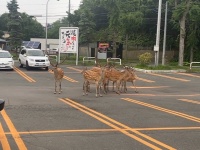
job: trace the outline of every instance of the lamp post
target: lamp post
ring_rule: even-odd
[[[47,52],[47,41],[48,37],[47,36],[48,32],[47,27],[48,29],[48,23],[47,25],[48,21],[47,23],[48,18],[47,14],[48,16],[48,6],[49,0],[47,0],[46,7],[46,34],[45,45],[45,49]]]
[[[49,0],[47,0],[46,7],[46,32],[45,45],[46,45],[45,48],[47,52],[47,42],[48,36],[47,38],[48,32],[48,20],[47,22],[48,18],[48,6]],[[60,0],[56,0],[58,1]]]
[[[161,19],[161,12],[162,0],[159,0],[158,9],[158,13],[157,24],[157,28],[156,41],[156,45],[154,46],[155,56],[155,66],[158,66],[159,58],[159,49],[160,37],[160,33]]]

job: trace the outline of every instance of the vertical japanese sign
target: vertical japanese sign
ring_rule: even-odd
[[[76,53],[76,65],[78,65],[78,42],[79,32],[79,28],[77,27],[60,27],[59,32],[59,62],[60,60],[60,53]]]
[[[59,41],[60,49],[60,53],[77,53],[78,51],[78,37],[79,33],[78,31],[78,27],[60,27],[59,36],[60,34]]]

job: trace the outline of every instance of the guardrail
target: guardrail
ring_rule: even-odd
[[[95,57],[83,57],[83,63],[85,63],[85,61],[94,61],[96,65],[96,61]]]
[[[193,67],[200,67],[200,66],[192,66],[192,64],[200,64],[200,62],[191,62],[190,65],[190,69]]]
[[[119,63],[121,66],[121,59],[119,58],[107,58],[107,63],[110,62]],[[119,62],[113,61],[114,60],[119,60]]]

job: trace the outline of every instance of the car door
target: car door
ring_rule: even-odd
[[[26,56],[27,58],[26,54],[26,50],[22,50],[20,53],[20,58],[21,64],[24,64],[25,66],[26,62]]]

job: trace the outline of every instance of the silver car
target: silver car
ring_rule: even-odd
[[[14,61],[12,56],[9,51],[4,50],[0,50],[0,69],[6,69],[13,70],[14,66]]]

